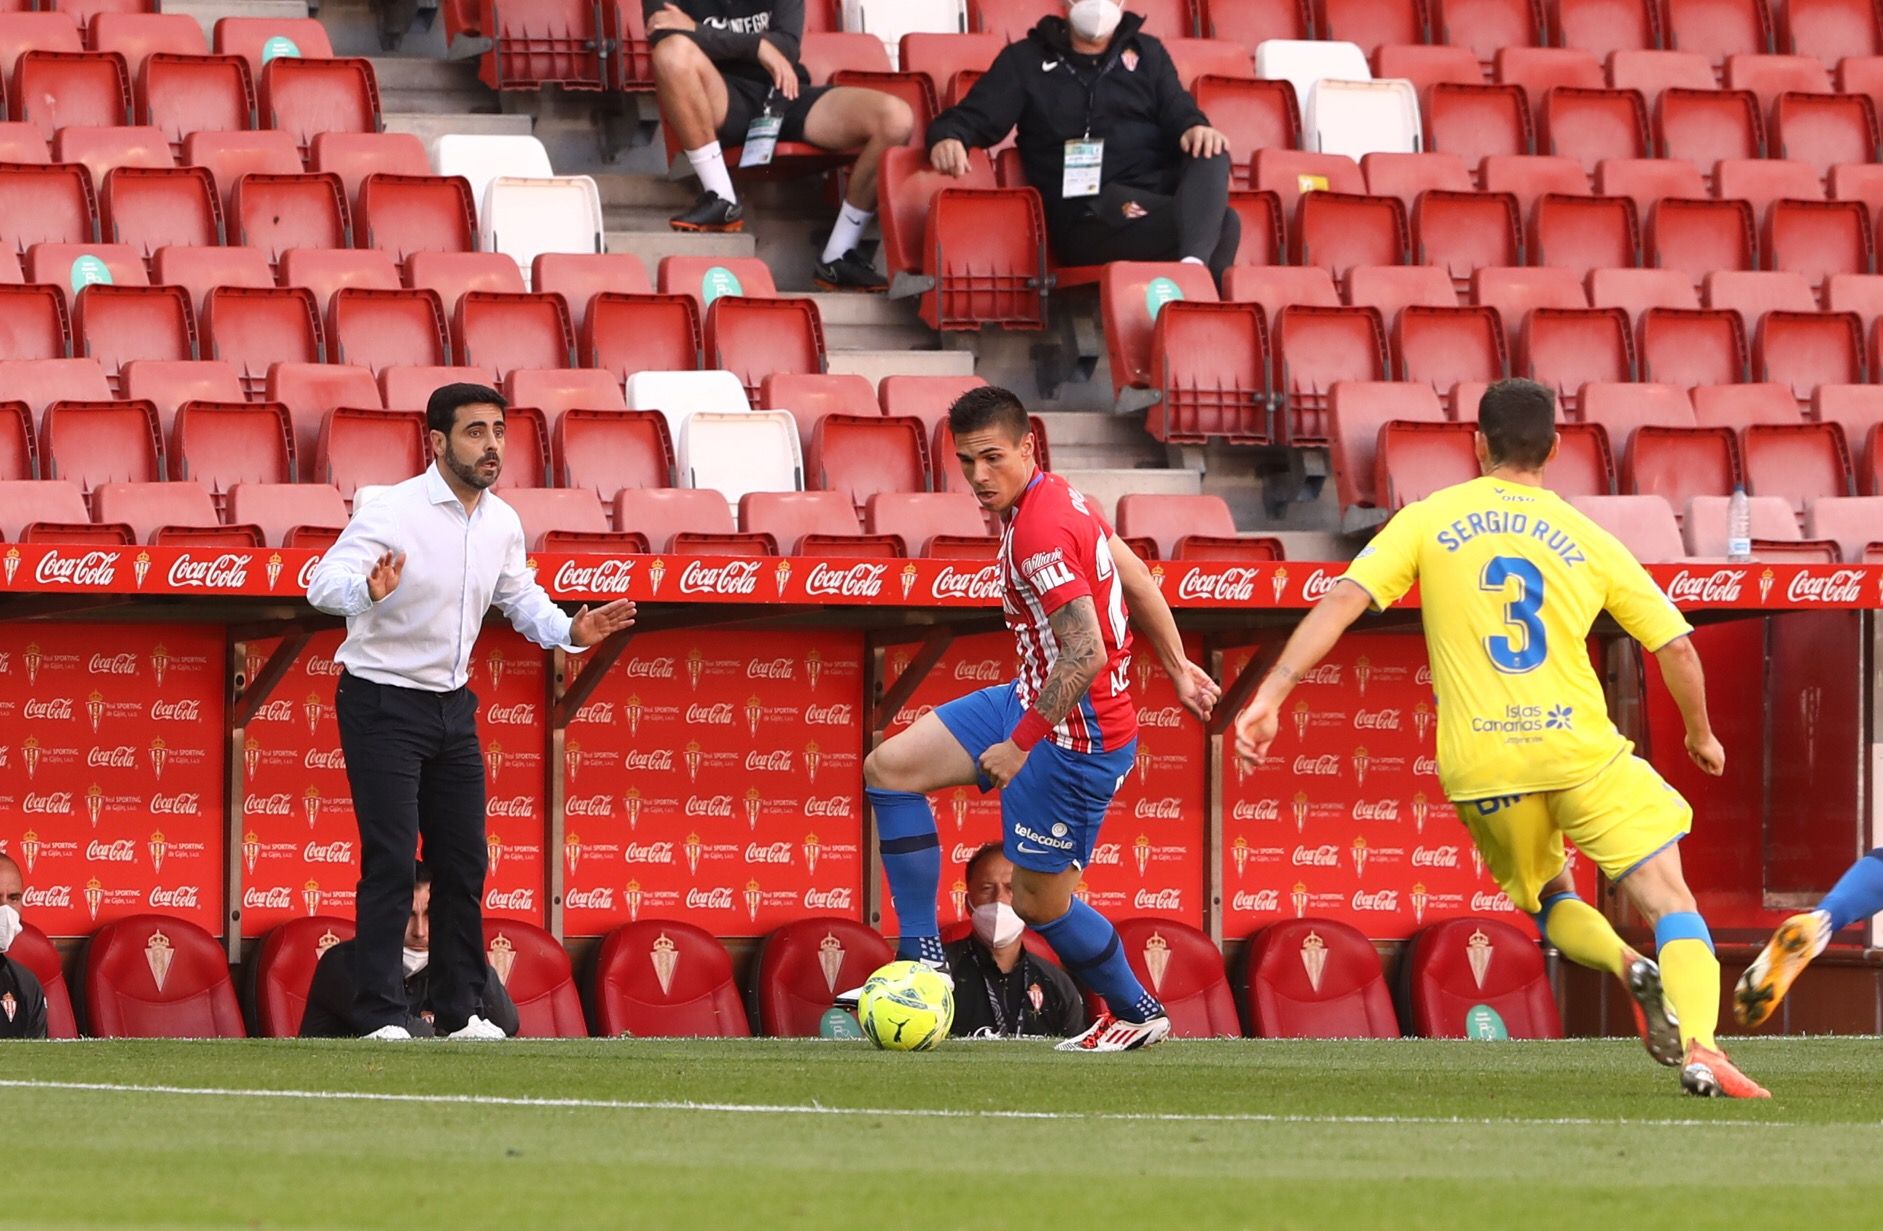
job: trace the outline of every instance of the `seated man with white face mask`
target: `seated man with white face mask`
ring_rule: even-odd
[[[23,928],[19,911],[24,891],[23,876],[17,863],[10,856],[0,855],[0,1038],[46,1038],[48,1034],[45,997],[39,980],[27,966],[4,956]]]
[[[357,1038],[363,1033],[353,1019],[355,990],[352,951],[356,942],[349,940],[331,946],[322,956],[314,973],[300,1037]],[[404,986],[409,1008],[407,1029],[412,1037],[435,1037],[429,975],[429,911],[432,876],[422,861],[416,865],[412,909],[404,937]],[[501,1029],[505,1036],[514,1037],[520,1027],[518,1011],[505,990],[501,977],[487,965],[483,1003],[478,1015]]]
[[[955,1016],[951,1034],[957,1037],[1071,1037],[1086,1029],[1085,1003],[1072,980],[1059,965],[1028,953],[1021,942],[1025,926],[1011,905],[1013,868],[998,841],[979,847],[964,870],[974,927],[970,936],[944,947],[948,968],[955,981]]]
[[[1023,40],[1008,45],[962,101],[933,120],[926,136],[932,167],[943,174],[960,177],[969,171],[968,149],[992,149],[1014,129],[1027,180],[1041,195],[1054,254],[1064,264],[1085,265],[1116,261],[1184,261],[1208,266],[1218,281],[1234,261],[1241,237],[1240,219],[1229,206],[1230,162],[1227,137],[1213,127],[1184,86],[1163,43],[1144,32],[1145,16],[1124,11],[1116,0],[1072,0],[1066,16],[1044,16]]]

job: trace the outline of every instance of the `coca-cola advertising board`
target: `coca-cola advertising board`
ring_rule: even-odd
[[[21,915],[52,936],[79,936],[126,915],[155,912],[190,920],[213,933],[221,931],[223,850],[222,635],[219,629],[173,625],[14,625],[0,627],[0,847],[19,862],[26,883]]]
[[[860,637],[842,632],[754,636],[706,632],[638,636],[568,725],[565,741],[565,931],[572,935],[597,935],[641,917],[682,918],[723,936],[760,936],[783,923],[817,913],[859,916],[861,906],[862,670]]]

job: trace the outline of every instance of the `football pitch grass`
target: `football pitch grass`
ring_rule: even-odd
[[[1122,1057],[1060,1055],[1044,1044],[950,1042],[931,1054],[880,1053],[865,1044],[806,1041],[330,1042],[95,1042],[7,1045],[0,1080],[1,1227],[489,1229],[844,1226],[879,1231],[931,1228],[1322,1228],[1875,1228],[1883,1226],[1883,1041],[1760,1039],[1732,1045],[1743,1066],[1776,1092],[1769,1103],[1702,1102],[1680,1095],[1676,1078],[1630,1042],[1177,1042]]]

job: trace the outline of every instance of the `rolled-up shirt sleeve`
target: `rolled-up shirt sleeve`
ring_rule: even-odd
[[[395,501],[383,498],[369,502],[355,513],[337,541],[323,556],[310,581],[307,593],[308,602],[317,609],[328,614],[350,618],[364,613],[374,606],[368,589],[367,576],[377,560],[387,552],[399,550],[395,538],[395,520],[391,508]]]
[[[588,647],[577,647],[570,642],[572,618],[558,607],[536,580],[528,567],[521,526],[509,538],[505,548],[504,562],[492,595],[492,603],[506,616],[517,631],[541,647],[581,653]]]

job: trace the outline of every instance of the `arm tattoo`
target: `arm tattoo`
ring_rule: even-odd
[[[1271,669],[1270,674],[1279,677],[1292,683],[1299,682],[1302,674],[1282,663],[1278,663]]]
[[[1106,657],[1094,602],[1089,596],[1082,596],[1062,606],[1049,617],[1049,624],[1057,645],[1057,654],[1050,672],[1035,701],[1035,707],[1049,724],[1056,725],[1072,712],[1101,671]]]

